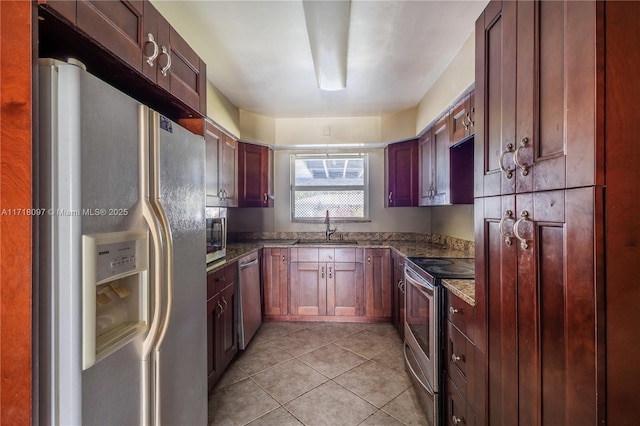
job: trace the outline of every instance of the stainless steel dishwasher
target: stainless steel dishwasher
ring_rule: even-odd
[[[262,322],[261,301],[260,276],[260,269],[258,252],[254,252],[240,259],[238,263],[239,271],[239,294],[238,299],[239,303],[238,314],[239,322],[238,333],[239,349],[244,350],[248,346],[249,342],[260,326]]]

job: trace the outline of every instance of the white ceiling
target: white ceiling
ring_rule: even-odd
[[[351,8],[346,89],[334,92],[318,90],[301,0],[277,1],[187,1],[151,0],[158,9],[204,60],[207,66],[207,77],[235,106],[243,110],[274,117],[376,116],[400,111],[416,106],[453,58],[474,29],[476,19],[487,4],[487,0],[465,1],[387,1],[353,0]]]

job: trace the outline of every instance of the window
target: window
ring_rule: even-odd
[[[327,210],[332,219],[353,220],[368,220],[368,159],[367,154],[312,154],[307,155],[291,155],[291,212],[293,221],[307,221],[324,220]]]

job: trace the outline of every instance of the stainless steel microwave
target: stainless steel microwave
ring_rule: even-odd
[[[226,257],[227,235],[227,208],[211,207],[206,207],[206,248],[207,246],[206,258],[207,264],[222,258]]]

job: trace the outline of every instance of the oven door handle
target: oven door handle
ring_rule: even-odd
[[[405,268],[405,280],[409,281],[412,284],[430,297],[434,297],[434,286],[430,283],[418,275],[413,271],[409,268]]]

